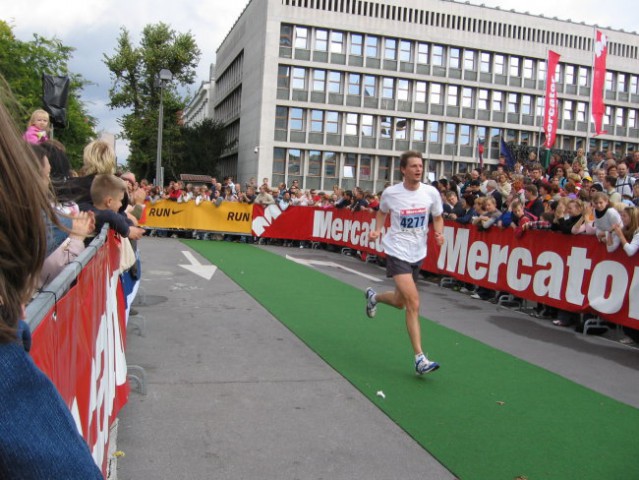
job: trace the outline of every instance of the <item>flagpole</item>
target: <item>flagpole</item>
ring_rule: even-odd
[[[596,55],[595,51],[596,37],[596,26],[593,26],[593,45],[592,52],[591,73],[590,92],[590,96],[588,105],[587,124],[587,133],[586,144],[584,150],[587,159],[590,150],[591,123],[592,121],[592,107],[594,88],[595,57]]]

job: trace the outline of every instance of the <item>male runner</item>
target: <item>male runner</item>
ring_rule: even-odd
[[[428,360],[422,351],[419,315],[419,294],[416,284],[421,265],[426,255],[426,241],[428,229],[429,214],[432,215],[434,232],[436,243],[441,246],[444,242],[443,233],[444,222],[442,217],[443,209],[440,193],[433,187],[422,183],[423,167],[423,160],[420,152],[409,151],[402,154],[400,158],[400,170],[403,176],[403,182],[385,189],[381,197],[379,210],[377,214],[375,230],[370,232],[369,237],[372,241],[379,237],[387,216],[390,212],[391,218],[390,229],[383,235],[382,244],[386,255],[387,277],[393,277],[395,284],[395,290],[377,294],[371,287],[367,288],[365,293],[367,301],[366,312],[369,317],[374,317],[376,313],[376,304],[381,302],[400,309],[405,308],[406,325],[415,356],[415,371],[420,375],[434,371],[439,368],[439,364]]]

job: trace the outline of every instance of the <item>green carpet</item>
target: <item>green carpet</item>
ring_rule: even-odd
[[[412,355],[401,311],[379,305],[376,319],[365,317],[363,292],[321,273],[252,246],[232,243],[187,241],[188,246],[199,252],[238,284],[374,403],[444,465],[462,480],[510,480],[521,476],[531,480],[559,479],[626,480],[639,478],[639,410],[619,402],[428,320],[422,319],[424,343],[429,355],[442,364],[442,368],[431,376],[417,377],[412,372]],[[380,389],[386,394],[385,400],[375,395]]]

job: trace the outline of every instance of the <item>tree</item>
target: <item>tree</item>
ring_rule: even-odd
[[[168,173],[167,178],[177,179],[180,173],[200,174],[218,177],[217,161],[226,147],[226,136],[223,124],[210,119],[205,119],[193,126],[185,126],[181,128],[179,141],[173,148],[174,154],[164,163],[165,169]]]
[[[157,146],[157,131],[160,96],[160,88],[156,81],[157,73],[164,68],[170,70],[173,75],[173,81],[164,86],[163,159],[172,156],[171,148],[179,142],[180,129],[177,120],[178,114],[185,106],[186,100],[177,93],[177,86],[185,86],[195,82],[196,69],[201,53],[191,33],[177,33],[164,23],[153,25],[147,25],[143,30],[139,47],[133,47],[128,29],[122,28],[115,52],[112,56],[104,55],[104,62],[112,74],[113,85],[109,92],[111,108],[123,108],[129,111],[119,120],[123,130],[122,136],[130,142],[129,168],[142,178],[150,179],[154,177]]]
[[[12,29],[6,22],[0,20],[0,72],[11,90],[14,102],[8,97],[3,99],[18,126],[26,126],[33,110],[43,108],[42,95],[42,74],[66,76],[70,77],[70,85],[67,109],[67,126],[63,129],[55,129],[54,136],[64,144],[73,166],[77,168],[81,165],[83,148],[95,135],[96,120],[88,114],[85,106],[80,97],[81,92],[87,82],[82,76],[69,71],[68,64],[75,49],[64,45],[57,38],[47,39],[35,33],[32,41],[24,42],[16,39]]]

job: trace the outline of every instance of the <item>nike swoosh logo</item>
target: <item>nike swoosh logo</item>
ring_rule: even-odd
[[[173,210],[170,212],[174,215],[175,215],[182,212],[181,210]]]

